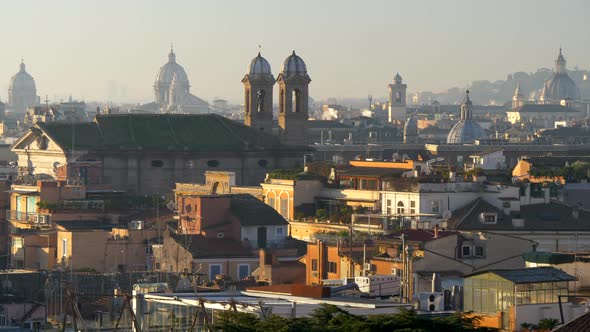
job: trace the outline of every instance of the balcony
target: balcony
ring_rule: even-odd
[[[50,220],[49,215],[43,214],[25,212],[12,210],[6,210],[6,220],[13,222],[18,222],[43,227],[50,227]]]

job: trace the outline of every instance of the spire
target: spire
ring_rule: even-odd
[[[176,57],[173,49],[173,45],[171,42],[171,46],[169,56],[169,62],[176,62]]]
[[[555,61],[555,72],[558,73],[565,73],[566,69],[566,62],[565,57],[564,57],[562,52],[562,48],[560,46],[558,56]]]

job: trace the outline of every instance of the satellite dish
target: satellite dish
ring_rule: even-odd
[[[444,220],[449,220],[451,218],[452,214],[450,210],[447,210],[443,212],[442,216]]]

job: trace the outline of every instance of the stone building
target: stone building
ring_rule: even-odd
[[[19,72],[12,76],[10,81],[8,93],[9,97],[9,107],[16,111],[24,111],[27,107],[35,105],[39,103],[39,97],[37,96],[37,92],[35,82],[33,78],[26,70],[24,62],[21,62]]]
[[[12,149],[18,156],[21,176],[56,178],[59,167],[82,161],[97,161],[101,166],[101,181],[114,189],[143,194],[170,192],[176,182],[204,183],[206,171],[219,170],[235,172],[237,185],[259,185],[269,170],[277,168],[295,168],[302,164],[302,156],[308,148],[285,145],[276,137],[214,114],[198,115],[142,114],[118,114],[114,115],[98,115],[93,122],[73,123],[62,122],[38,123],[13,144]]]

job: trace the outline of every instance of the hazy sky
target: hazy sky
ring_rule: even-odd
[[[315,98],[344,97],[385,96],[388,83],[398,70],[411,90],[442,90],[452,86],[463,86],[469,81],[481,79],[504,79],[507,73],[520,70],[528,71],[551,66],[561,44],[570,67],[590,68],[590,1],[540,0],[451,1],[289,0],[182,1],[120,0],[2,0],[2,46],[0,68],[0,98],[6,101],[9,78],[17,71],[21,56],[36,81],[39,95],[62,96],[69,94],[88,100],[107,100],[110,86],[123,87],[129,100],[146,102],[153,99],[153,84],[158,68],[166,62],[170,43],[174,43],[178,61],[188,73],[193,93],[206,99],[220,97],[241,102],[243,86],[240,81],[261,43],[263,54],[271,64],[275,78],[284,59],[294,49],[306,61],[311,78],[310,95]]]

